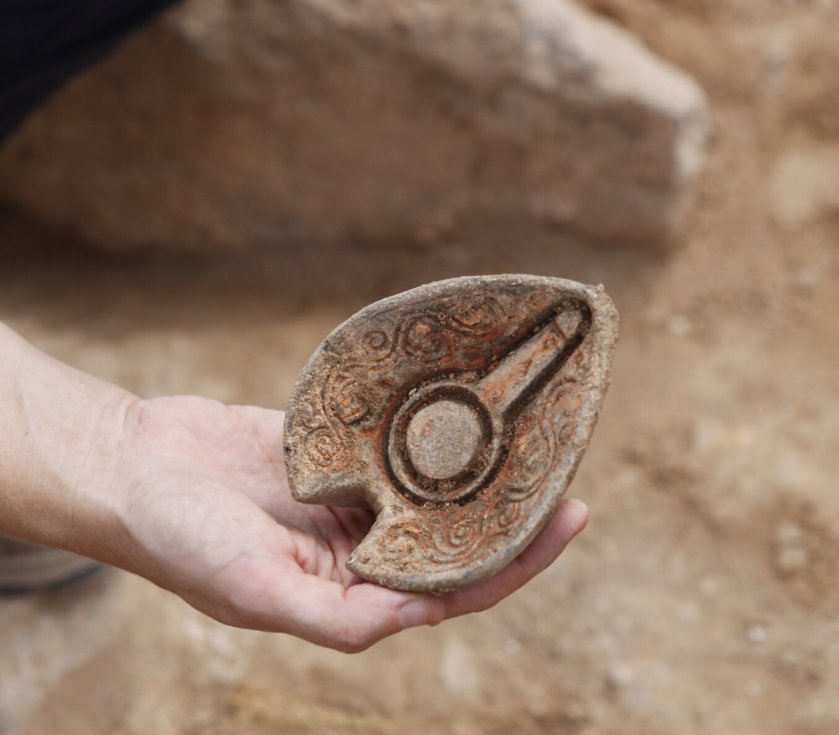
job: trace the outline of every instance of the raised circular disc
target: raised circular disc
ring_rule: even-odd
[[[502,442],[502,426],[493,420],[486,407],[475,393],[461,382],[444,380],[420,386],[413,390],[392,416],[388,411],[383,417],[382,426],[389,426],[386,451],[382,455],[394,488],[414,503],[469,503],[481,489],[501,458]],[[445,424],[451,421],[456,433],[460,422],[469,434],[462,438],[455,434],[447,438],[426,431],[420,442],[419,428],[432,428],[427,420],[436,416],[436,425],[445,431]],[[444,403],[443,414],[437,410],[424,413],[422,424],[412,424],[417,414],[438,403]],[[413,462],[408,442],[410,436],[414,443],[414,453],[420,466]],[[448,456],[441,462],[437,449]],[[450,475],[445,467],[446,462],[452,463]],[[471,417],[463,411],[469,411],[477,423],[473,426]],[[469,460],[464,456],[459,460],[458,455],[470,454]],[[445,411],[445,404],[452,404],[449,411]],[[431,475],[448,475],[437,479]],[[470,446],[474,441],[476,445],[473,452]]]
[[[481,445],[482,431],[480,422],[473,410],[463,403],[444,399],[432,403],[420,409],[411,419],[406,434],[406,446],[410,460],[416,471],[429,478],[439,480],[454,478],[468,468]]]
[[[617,330],[617,313],[602,288],[537,276],[488,276],[461,278],[430,284],[376,303],[362,310],[329,335],[301,373],[288,406],[285,431],[286,462],[291,491],[299,501],[335,505],[365,505],[374,509],[378,519],[346,564],[364,579],[400,590],[444,592],[493,574],[518,555],[546,523],[571,480],[589,440],[606,389]]]

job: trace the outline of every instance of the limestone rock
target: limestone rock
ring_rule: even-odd
[[[478,3],[419,0],[251,0],[191,0],[133,38],[113,57],[70,84],[33,117],[0,154],[0,198],[109,250],[157,246],[197,249],[348,239],[373,241],[425,241],[450,236],[468,238],[483,230],[516,233],[523,225],[558,226],[591,239],[661,246],[676,232],[704,156],[708,119],[704,94],[692,79],[654,56],[629,34],[563,0],[488,0]]]

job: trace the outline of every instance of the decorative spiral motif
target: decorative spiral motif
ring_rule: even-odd
[[[504,325],[506,316],[502,307],[496,298],[485,297],[472,305],[459,311],[454,308],[451,320],[452,328],[463,334],[479,335],[485,338],[498,334]]]
[[[424,361],[438,360],[448,355],[452,350],[452,338],[445,334],[443,325],[434,316],[422,316],[410,322],[404,331],[403,342],[403,348],[407,354]]]
[[[323,402],[330,408],[332,414],[340,420],[344,425],[348,426],[361,420],[371,411],[368,402],[361,397],[361,389],[358,381],[353,375],[341,374],[327,381],[327,396]]]
[[[341,438],[333,429],[323,426],[312,431],[307,435],[305,443],[307,454],[316,465],[325,469],[347,461],[347,448]]]
[[[400,348],[406,354],[424,361],[429,361],[452,355],[454,351],[454,336],[458,335],[458,345],[468,363],[474,362],[468,358],[474,353],[479,353],[481,345],[487,341],[505,333],[509,325],[509,316],[496,297],[483,296],[472,303],[464,304],[462,300],[448,299],[431,301],[420,315],[409,318],[394,318],[393,313],[379,318],[377,325],[364,333],[360,340],[360,363],[368,361],[377,364],[400,359]],[[471,344],[463,340],[464,336],[475,341]]]
[[[431,529],[416,522],[408,522],[394,525],[379,539],[378,551],[383,557],[393,561],[413,557],[438,566],[458,565],[466,563],[484,551],[487,544],[497,537],[510,535],[522,515],[522,506],[518,503],[508,502],[499,496],[493,502],[479,510],[471,508],[464,509],[463,517],[453,522],[442,523]],[[409,549],[410,555],[404,554]]]
[[[468,517],[457,523],[451,525],[445,535],[446,546],[452,549],[468,549],[480,539],[480,535],[484,518]]]
[[[391,339],[385,331],[380,328],[376,328],[369,331],[364,334],[361,340],[362,348],[366,354],[375,361],[383,360],[389,355],[391,348]]]

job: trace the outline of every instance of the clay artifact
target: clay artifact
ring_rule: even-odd
[[[521,552],[546,523],[572,479],[590,439],[607,388],[618,327],[618,313],[603,289],[557,278],[503,275],[452,279],[429,284],[369,305],[334,330],[316,350],[298,379],[287,409],[284,447],[293,497],[305,503],[371,507],[378,518],[346,564],[360,578],[400,590],[446,592],[495,573]]]

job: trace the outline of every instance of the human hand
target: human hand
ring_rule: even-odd
[[[175,397],[132,402],[124,413],[124,427],[111,476],[117,484],[115,508],[122,531],[120,542],[104,546],[105,560],[135,572],[178,595],[199,610],[229,625],[291,634],[315,643],[348,652],[361,651],[383,638],[408,627],[432,625],[453,617],[490,608],[548,566],[587,522],[587,508],[578,500],[563,501],[548,525],[519,557],[492,578],[441,596],[399,592],[362,581],[345,568],[347,558],[368,531],[375,517],[367,510],[304,505],[291,498],[285,470],[282,447],[283,412],[229,405],[194,397]]]
[[[282,448],[283,413],[250,407],[227,406],[191,396],[142,401],[119,388],[49,358],[0,323],[0,479],[0,534],[69,550],[133,571],[172,591],[206,614],[231,625],[287,633],[344,651],[358,651],[399,630],[489,608],[550,564],[587,521],[586,507],[577,501],[564,501],[551,521],[525,552],[495,576],[441,597],[398,592],[364,582],[345,569],[346,559],[371,527],[372,515],[366,511],[303,505],[294,501],[289,492]]]

